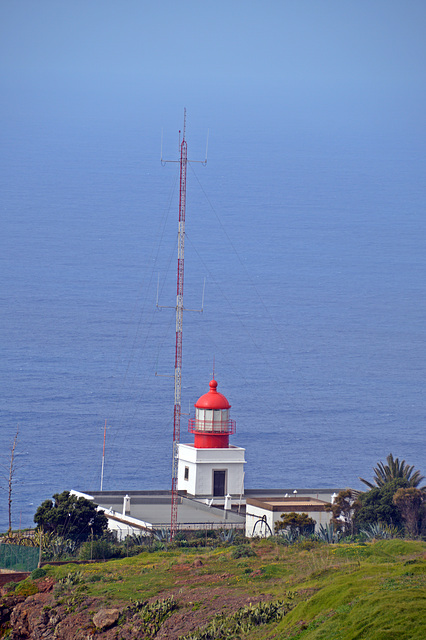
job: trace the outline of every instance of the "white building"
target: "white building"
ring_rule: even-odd
[[[326,510],[330,502],[307,496],[303,496],[299,497],[297,495],[290,497],[282,497],[246,498],[246,525],[245,534],[248,538],[256,536],[267,537],[275,534],[275,523],[281,519],[282,514],[289,513],[306,514],[315,521],[315,530],[318,530],[320,524],[324,526],[330,524],[332,514]]]
[[[340,489],[244,489],[245,448],[229,444],[229,436],[235,433],[235,421],[230,418],[231,406],[225,396],[217,391],[217,382],[211,379],[209,391],[200,397],[195,404],[195,418],[189,420],[189,431],[194,434],[194,443],[178,444],[178,500],[177,527],[182,530],[235,528],[246,531],[247,536],[259,535],[264,536],[273,534],[276,521],[286,512],[306,513],[315,520],[317,529],[320,524],[328,524],[332,516],[324,507],[333,501]],[[104,511],[109,521],[110,529],[115,530],[120,538],[136,533],[149,536],[153,531],[170,527],[171,517],[171,491],[93,491],[73,493],[93,500]]]
[[[194,435],[194,444],[178,444],[178,491],[184,491],[189,495],[199,499],[210,499],[214,505],[229,505],[236,501],[241,501],[244,494],[244,479],[245,449],[229,444],[229,436],[235,432],[235,421],[230,419],[230,410],[231,406],[225,396],[217,391],[217,384],[216,380],[211,380],[209,392],[200,397],[195,404],[195,419],[189,421],[189,429]]]
[[[96,491],[84,493],[72,491],[74,495],[91,500],[103,511],[108,520],[108,528],[116,534],[119,541],[133,535],[149,536],[158,531],[163,531],[170,528],[171,514],[171,496],[170,491]],[[180,494],[178,500],[178,529],[183,531],[200,530],[215,530],[234,529],[244,532],[245,515],[233,511],[211,506]]]

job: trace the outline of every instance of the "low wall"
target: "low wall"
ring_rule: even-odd
[[[0,572],[0,589],[5,585],[11,582],[19,582],[25,579],[31,575],[27,572]]]

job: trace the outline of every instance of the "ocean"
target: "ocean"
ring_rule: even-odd
[[[426,351],[426,243],[424,134],[412,128],[319,121],[307,127],[307,118],[253,118],[253,114],[195,113],[189,109],[187,124],[188,159],[203,160],[207,125],[210,129],[207,167],[192,161],[188,167],[185,260],[182,411],[193,416],[195,401],[206,391],[214,369],[219,389],[229,400],[238,429],[231,442],[246,448],[246,488],[362,487],[358,477],[371,478],[375,464],[391,453],[426,473],[424,440]],[[38,504],[66,489],[99,490],[105,420],[107,425],[104,490],[167,489],[171,483],[175,319],[173,308],[175,304],[178,202],[178,164],[160,165],[161,125],[165,158],[178,160],[178,133],[183,111],[128,110],[122,120],[114,109],[96,118],[93,110],[26,108],[4,112],[1,153],[1,362],[0,454],[1,458],[0,531],[7,529],[7,484],[10,447],[19,425],[13,482],[13,527],[30,527]],[[181,441],[191,442],[186,415],[182,416]],[[199,313],[205,284],[203,313]]]

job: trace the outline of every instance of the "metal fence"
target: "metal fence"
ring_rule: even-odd
[[[38,547],[31,547],[9,544],[0,544],[0,568],[5,569],[11,569],[17,571],[21,571],[30,572],[37,568],[39,559],[39,551]]]

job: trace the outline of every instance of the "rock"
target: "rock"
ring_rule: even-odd
[[[93,622],[96,627],[101,630],[107,629],[115,624],[119,617],[120,613],[118,609],[102,609],[96,613],[93,618]]]
[[[40,593],[46,593],[52,591],[54,586],[55,582],[53,578],[48,577],[37,581],[37,585]]]
[[[56,627],[62,619],[61,615],[56,611],[54,609],[52,612],[48,613],[48,622],[51,626]]]

